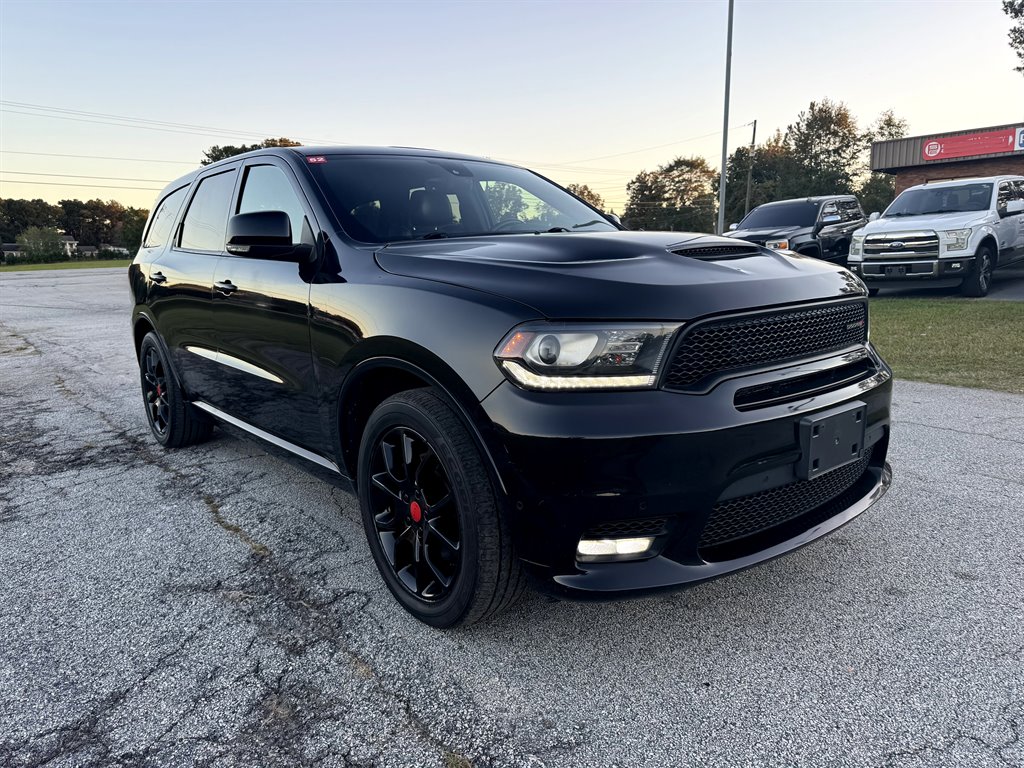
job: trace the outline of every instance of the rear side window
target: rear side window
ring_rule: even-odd
[[[143,248],[152,248],[162,246],[169,240],[175,219],[186,194],[188,187],[182,187],[164,198],[159,204],[150,224],[143,243]]]
[[[839,208],[843,221],[853,221],[864,217],[858,201],[854,200],[841,200],[839,203]]]
[[[180,245],[182,249],[220,252],[224,249],[227,221],[236,172],[232,170],[227,172],[207,177],[201,180],[183,221]]]
[[[303,207],[287,177],[281,169],[272,165],[251,166],[247,171],[242,192],[239,202],[237,213],[246,213],[260,211],[284,211],[290,216],[293,245],[301,242],[305,216]]]

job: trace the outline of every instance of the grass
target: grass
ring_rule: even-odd
[[[966,387],[982,388],[1024,394],[1024,303],[1008,301],[983,301],[953,298],[877,298],[871,300],[871,340],[893,369],[897,378]]]
[[[69,261],[45,264],[0,265],[0,272],[31,271],[59,269],[111,268],[127,268],[132,262],[131,258],[121,260],[97,260]]]

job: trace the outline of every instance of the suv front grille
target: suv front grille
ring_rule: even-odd
[[[697,323],[685,330],[673,353],[662,385],[667,389],[681,390],[694,389],[708,377],[727,372],[788,361],[833,352],[867,342],[867,307],[864,301],[850,301],[794,309],[712,319]]]
[[[921,231],[917,232],[892,233],[868,235],[865,239],[863,249],[864,259],[901,258],[937,258],[939,251],[939,240],[937,234],[932,231]]]
[[[809,480],[799,480],[786,485],[749,495],[717,502],[702,532],[699,547],[705,557],[713,555],[708,550],[760,533],[806,514],[839,498],[852,489],[868,468],[870,455]]]
[[[603,523],[589,530],[584,537],[597,539],[606,538],[621,538],[645,536],[656,536],[664,534],[667,530],[667,518],[653,518],[644,520],[622,520]]]

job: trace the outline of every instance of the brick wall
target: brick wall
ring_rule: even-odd
[[[896,175],[896,190],[897,194],[909,187],[923,183],[929,180],[939,180],[1012,174],[1024,175],[1024,155],[1015,154],[1002,158],[988,158],[981,160],[950,163],[939,163],[926,166],[919,166],[899,171]]]

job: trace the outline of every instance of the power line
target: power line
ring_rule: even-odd
[[[28,172],[4,170],[0,170],[0,173],[20,175],[72,178],[106,180],[115,180],[158,183],[164,185],[170,182],[165,180],[134,178],[84,175],[32,172]]]
[[[165,163],[185,165],[199,165],[194,161],[135,158],[85,155],[23,151],[5,150],[0,150],[0,153],[37,156],[57,157],[81,159],[116,160],[120,161],[143,162]]]
[[[280,132],[259,131],[180,123],[106,113],[94,112],[5,100],[0,100],[0,104],[14,109],[0,108],[0,111],[31,116],[73,120],[126,127],[135,127],[150,130],[157,130],[195,135],[216,135],[227,137],[243,135],[268,137],[276,135],[281,136]],[[340,144],[346,143],[328,139],[314,139],[306,137],[294,137],[298,140],[315,143]],[[119,121],[113,123],[91,118],[102,118]],[[32,112],[16,111],[20,109],[35,110]],[[52,112],[60,114],[38,114],[41,112]],[[139,125],[125,125],[125,122]]]
[[[10,180],[0,180],[0,184],[24,184],[43,185],[85,188],[119,189],[128,190],[151,191],[159,191],[163,188],[154,188],[112,185],[103,185],[81,184],[62,182],[49,182]]]

